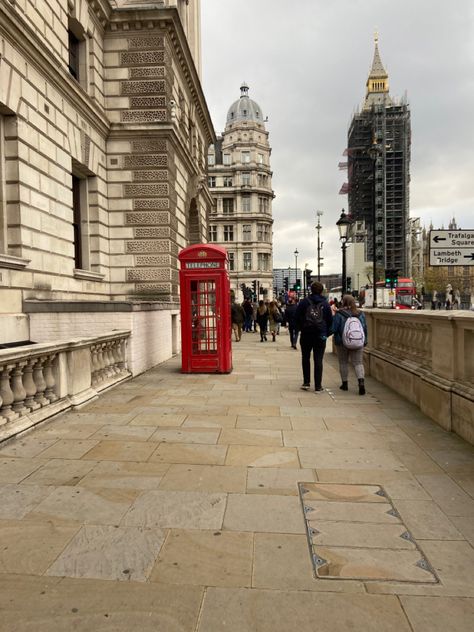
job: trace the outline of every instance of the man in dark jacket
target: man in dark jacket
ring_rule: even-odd
[[[297,306],[291,297],[286,306],[284,316],[284,323],[287,325],[289,333],[291,346],[293,349],[297,349],[298,329],[297,330],[296,319],[295,321]]]
[[[296,326],[301,333],[300,340],[302,355],[303,383],[301,388],[308,391],[310,387],[310,364],[311,352],[313,352],[315,393],[324,391],[322,385],[323,359],[327,338],[332,334],[332,322],[333,318],[331,309],[326,299],[322,296],[323,286],[320,282],[316,281],[311,284],[311,295],[300,302],[297,307],[295,316]]]

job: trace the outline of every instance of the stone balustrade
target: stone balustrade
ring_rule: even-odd
[[[113,386],[132,375],[127,366],[127,345],[130,335],[130,331],[115,331],[107,334],[65,342],[33,344],[0,351],[0,441],[21,432],[47,418],[69,408],[78,407],[97,397],[100,392]]]
[[[454,431],[474,445],[474,314],[470,312],[456,311],[443,312],[425,311],[366,310],[369,338],[365,353],[366,372],[404,396],[445,429]]]

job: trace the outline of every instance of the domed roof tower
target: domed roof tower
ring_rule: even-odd
[[[260,106],[253,100],[249,96],[249,87],[244,81],[240,88],[241,94],[240,98],[233,103],[228,110],[226,122],[226,127],[234,123],[244,121],[264,124],[264,118]]]

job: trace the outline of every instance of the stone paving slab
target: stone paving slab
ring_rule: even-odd
[[[130,527],[85,525],[79,531],[57,559],[49,568],[46,574],[54,576],[83,578],[104,579],[122,581],[145,581],[150,573],[165,538],[165,532],[160,529],[152,529],[141,527]]]
[[[316,625],[335,631],[358,630],[371,632],[412,632],[400,604],[396,598],[378,596],[378,601],[373,595],[345,594],[343,602],[340,595],[328,593],[319,593],[316,600],[312,592],[297,592],[218,588],[208,588],[204,599],[198,632],[287,632],[292,629],[301,632],[314,632]]]
[[[228,375],[181,375],[178,357],[106,393],[81,411],[64,413],[12,441],[0,445],[0,539],[0,632],[162,630],[166,632],[283,631],[320,629],[416,632],[466,629],[474,596],[473,449],[457,437],[443,431],[404,398],[368,377],[366,397],[338,392],[339,378],[335,357],[325,355],[324,393],[301,392],[301,357],[291,349],[284,330],[274,345],[261,348],[250,334],[234,347],[234,371]],[[307,499],[319,516],[319,547],[345,554],[340,573],[356,568],[358,579],[315,578],[298,491],[298,483],[316,485]],[[366,579],[367,550],[372,551],[372,575],[385,567],[381,553],[389,543],[402,580],[408,578],[402,557],[417,554],[411,541],[400,537],[400,530],[409,526],[419,538],[418,544],[439,577],[439,583]],[[362,521],[385,503],[371,493],[382,485],[401,517],[380,515],[373,524]],[[332,505],[322,513],[318,502]]]

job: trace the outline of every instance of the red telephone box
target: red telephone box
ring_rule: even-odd
[[[198,244],[183,249],[178,256],[181,264],[180,275],[181,326],[182,354],[182,373],[229,373],[232,369],[230,301],[230,285],[227,267],[228,256],[226,250],[219,246],[207,244]]]

